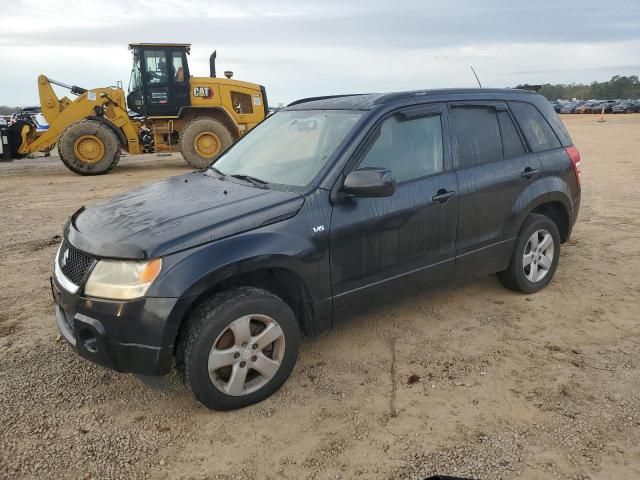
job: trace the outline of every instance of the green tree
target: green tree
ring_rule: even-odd
[[[629,98],[635,99],[640,98],[640,81],[637,75],[625,76],[615,75],[610,80],[602,82],[593,82],[589,85],[583,84],[544,84],[538,92],[551,101],[561,99],[570,99],[574,98],[583,99],[589,99],[593,98],[604,99]]]

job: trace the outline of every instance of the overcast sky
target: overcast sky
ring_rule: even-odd
[[[330,0],[314,1],[262,0],[209,1],[201,0],[9,0],[0,12],[0,105],[38,104],[36,79],[38,74],[87,88],[110,85],[120,80],[128,87],[131,61],[128,42],[191,42],[190,66],[192,75],[208,76],[208,56],[214,48],[218,51],[217,71],[233,70],[236,78],[266,85],[271,104],[286,103],[300,97],[338,93],[386,91],[476,85],[468,65],[474,65],[484,86],[513,86],[519,83],[566,83],[608,79],[612,74],[640,74],[640,2],[636,0],[540,0],[525,2],[514,0],[481,1],[477,0],[372,0],[364,1]]]

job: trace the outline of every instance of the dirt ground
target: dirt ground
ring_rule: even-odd
[[[305,341],[293,376],[277,394],[261,404],[236,412],[210,412],[196,403],[175,378],[164,392],[150,389],[132,376],[114,373],[78,358],[58,337],[48,280],[65,219],[78,208],[140,184],[189,171],[180,157],[124,158],[111,175],[83,178],[70,173],[56,158],[22,160],[0,165],[0,478],[352,479],[417,479],[435,473],[483,479],[640,479],[640,336],[638,326],[640,307],[640,115],[607,116],[607,123],[596,123],[597,116],[565,116],[564,120],[582,154],[583,203],[572,239],[562,249],[560,264],[553,282],[543,292],[528,296],[507,291],[491,276],[453,288],[427,293],[356,318],[320,338]]]

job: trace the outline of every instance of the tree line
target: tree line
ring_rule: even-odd
[[[610,80],[602,82],[593,82],[590,84],[544,84],[537,92],[551,101],[561,99],[603,99],[601,100],[626,98],[631,99],[640,99],[640,81],[637,75],[627,76],[615,75]]]
[[[18,107],[13,107],[2,105],[0,105],[0,115],[9,115],[13,113],[17,110]]]

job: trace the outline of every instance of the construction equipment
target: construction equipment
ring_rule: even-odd
[[[37,131],[35,125],[27,119],[20,120],[9,127],[9,138],[13,157],[20,157],[39,151],[45,151],[57,142],[60,158],[69,169],[81,175],[94,175],[108,172],[118,163],[122,148],[132,155],[147,152],[165,152],[180,151],[187,162],[194,167],[203,169],[238,138],[263,120],[268,113],[266,92],[263,86],[233,79],[230,71],[224,72],[226,78],[217,78],[215,68],[216,51],[210,57],[210,77],[194,77],[190,75],[187,56],[190,52],[190,44],[148,43],[129,44],[133,57],[133,65],[127,97],[120,82],[115,86],[87,90],[50,79],[43,75],[38,76],[38,87],[42,112],[49,125],[47,131]],[[66,97],[59,99],[53,90],[52,85],[69,89],[77,97],[73,101]]]

